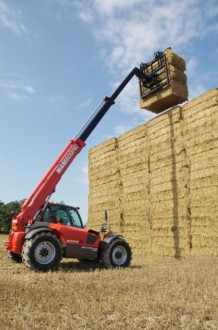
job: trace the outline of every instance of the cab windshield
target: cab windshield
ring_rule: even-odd
[[[59,222],[63,224],[63,225],[80,228],[83,228],[83,226],[81,218],[79,213],[77,209],[73,207],[60,204],[49,204],[46,208],[46,209],[43,216],[43,221],[51,223],[57,223]]]

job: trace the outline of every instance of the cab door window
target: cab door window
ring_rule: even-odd
[[[62,224],[67,226],[71,226],[70,217],[69,219],[68,213],[64,210],[58,210],[55,215],[56,215],[57,222],[61,222]]]
[[[77,228],[81,228],[83,227],[82,224],[81,219],[76,209],[71,208],[69,209],[68,210],[68,211],[70,215],[72,223],[72,226],[79,227]]]

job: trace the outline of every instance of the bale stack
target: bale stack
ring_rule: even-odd
[[[117,138],[112,138],[107,141],[93,148],[89,153],[89,180],[90,184],[89,199],[89,212],[88,216],[89,220],[89,226],[96,230],[100,230],[100,226],[104,221],[104,211],[107,210],[110,224],[110,229],[114,232],[120,232],[120,180],[117,155]]]
[[[89,156],[89,171],[90,183],[89,206],[89,226],[98,230],[103,219],[104,210],[109,209],[109,222],[113,231],[121,233],[130,244],[134,254],[144,255],[153,257],[174,256],[179,257],[190,253],[201,255],[218,255],[218,230],[217,226],[218,210],[217,198],[218,194],[218,89],[214,89],[187,103],[182,107],[177,106],[153,119],[145,125],[140,126],[124,134],[117,139],[111,139],[91,150]]]
[[[184,165],[186,162],[183,143],[182,128],[182,108],[176,107],[170,111],[162,115],[148,123],[147,128],[149,140],[149,171],[150,197],[149,206],[152,225],[152,255],[157,256],[181,256],[181,250],[187,250],[188,246],[185,210],[185,186],[186,178],[184,170]]]
[[[167,109],[183,102],[187,100],[188,98],[187,78],[184,72],[186,69],[186,65],[184,59],[180,56],[175,53],[170,49],[166,49],[164,53],[166,58],[169,81],[169,84],[146,97],[142,99],[142,95],[149,91],[149,88],[144,87],[140,81],[140,89],[142,92],[140,100],[140,108],[149,110],[155,113],[160,113]],[[159,73],[161,79],[166,80],[165,73],[158,70],[158,75]],[[144,73],[149,75],[151,72],[151,66],[148,66],[144,71]],[[151,64],[153,69],[159,65],[158,60]]]
[[[122,183],[121,204],[122,207],[121,212],[122,215],[121,224],[122,233],[133,249],[135,255],[150,255],[150,247],[151,243],[150,226],[148,215],[148,168],[147,164],[148,160],[148,151],[146,127],[144,124],[123,135],[118,138],[118,155],[121,183]]]
[[[190,165],[190,181],[189,203],[191,218],[192,251],[194,254],[217,255],[218,251],[218,232],[217,228],[218,210],[218,121],[218,89],[213,89],[208,92],[187,103],[183,108],[184,122],[184,135],[187,153],[187,157]]]

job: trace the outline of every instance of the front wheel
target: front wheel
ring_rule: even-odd
[[[101,257],[105,267],[109,268],[118,267],[127,267],[129,266],[131,262],[132,254],[131,249],[128,243],[124,240],[118,237],[109,243],[107,249],[102,251],[101,253]]]
[[[62,257],[62,251],[60,243],[56,237],[56,236],[49,232],[43,232],[36,235],[31,239],[26,241],[23,247],[22,256],[23,261],[26,266],[34,270],[39,271],[44,271],[55,270],[57,269]]]

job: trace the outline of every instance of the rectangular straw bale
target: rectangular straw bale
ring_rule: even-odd
[[[122,204],[123,208],[124,209],[126,214],[131,215],[143,213],[147,211],[147,201],[143,199],[139,199],[135,200],[131,200],[131,204],[129,201],[122,200]]]
[[[112,200],[97,199],[93,200],[90,196],[89,199],[89,208],[91,209],[96,208],[96,210],[104,210],[119,209],[120,204],[119,201],[120,200],[113,199],[115,200],[110,199]]]
[[[109,161],[104,163],[100,163],[100,166],[99,163],[93,164],[93,165],[89,167],[88,173],[90,178],[94,178],[99,176],[99,172],[103,173],[104,170],[113,169],[119,168],[118,167],[117,159],[113,158]]]
[[[159,160],[162,164],[162,160],[170,158],[172,164],[172,158],[174,158],[178,155],[182,155],[182,154],[184,150],[184,146],[181,142],[181,144],[178,144],[172,141],[169,141],[169,143],[165,143],[161,145],[157,146],[157,144],[153,149],[153,145],[152,148],[152,149],[150,153],[150,161],[154,162],[158,162]]]
[[[192,169],[190,173],[190,181],[193,182],[197,180],[202,179],[208,180],[208,186],[213,185],[218,185],[218,170],[217,172],[218,167],[213,166],[211,167],[200,169],[194,170]],[[209,184],[209,181],[211,181],[211,184]],[[218,163],[217,164],[218,166]]]
[[[197,178],[197,179],[191,181],[190,185],[191,187],[191,189],[195,189],[204,188],[210,186],[216,186],[218,183],[218,178],[217,180],[218,174],[214,174],[213,176]]]
[[[203,153],[197,154],[195,154],[191,156],[191,166],[193,170],[195,170],[202,169],[212,167],[217,167],[218,161],[217,148],[213,149],[208,150],[202,154]]]
[[[142,183],[143,184],[135,185],[131,185],[124,187],[126,188],[122,187],[122,199],[128,199],[133,200],[137,198],[138,196],[142,196],[143,198],[147,198],[148,196],[148,189],[146,184]],[[131,194],[133,194],[132,196],[131,198]]]
[[[141,109],[143,109],[148,110],[157,114],[158,114],[178,104],[182,103],[187,100],[188,96],[188,91],[187,86],[185,82],[176,81],[172,81],[167,87],[165,87],[154,93],[149,97],[147,97],[144,99],[140,99],[139,105]]]
[[[193,189],[191,190],[190,199],[190,203],[191,207],[193,206],[202,205],[203,202],[204,206],[213,206],[215,202],[216,203],[217,203],[218,189],[218,187],[216,186],[208,186],[210,187],[205,187],[198,189]]]
[[[189,136],[193,136],[197,133],[193,130],[201,130],[203,134],[211,132],[213,129],[217,128],[217,119],[213,117],[203,117],[205,118],[197,119],[195,120],[190,123],[186,121],[185,124],[185,126],[184,133],[188,135]],[[203,126],[205,128],[202,130]]]
[[[135,157],[132,155],[127,154],[127,155],[119,157],[119,165],[120,165],[125,168],[126,167],[130,167],[130,166],[139,164],[144,163],[147,159],[148,158],[146,154],[143,154],[143,149],[141,153],[135,154]]]
[[[109,195],[110,196],[114,196],[118,194],[119,194],[119,186],[117,185],[109,187],[107,186],[109,185],[104,185],[106,186],[102,186],[97,189],[93,190],[91,195],[93,199],[98,198],[103,198],[107,199]]]
[[[198,250],[205,247],[206,248],[211,250],[211,254],[216,253],[218,256],[218,245],[216,241],[218,240],[218,235],[214,233],[204,233],[204,229],[202,228],[200,229],[198,233],[194,233],[192,234],[193,252],[198,252]]]
[[[133,191],[131,193],[129,189],[128,193],[123,194],[122,196],[122,200],[125,200],[125,202],[128,202],[133,203],[131,202],[139,200],[141,201],[145,200],[148,196],[147,190],[143,190]]]
[[[176,183],[174,186],[171,186],[171,189],[167,189],[167,187],[161,191],[158,191],[158,187],[156,191],[152,188],[151,195],[155,194],[155,201],[158,201],[158,203],[163,203],[161,202],[171,200],[175,198],[181,199],[185,197],[186,192],[184,188],[185,187],[177,187]]]
[[[120,180],[119,182],[120,177],[118,172],[117,174],[112,176],[106,177],[99,179],[94,178],[96,177],[90,178],[89,182],[90,186],[90,191],[92,192],[96,190],[97,189],[101,189],[101,187],[107,186],[108,188],[113,187],[117,185],[120,185]]]
[[[187,148],[190,160],[192,156],[198,154],[202,154],[212,149],[215,151],[213,152],[217,152],[218,146],[218,140],[211,140],[209,141],[205,141],[200,144],[193,144],[190,148],[187,144]]]
[[[174,52],[169,48],[164,51],[164,52],[166,56],[168,65],[170,65],[177,68],[178,69],[182,71],[185,71],[186,69],[186,63],[184,59],[181,56]]]
[[[184,162],[185,157],[185,153],[183,152],[181,152],[179,153],[173,157],[167,156],[169,157],[162,158],[158,160],[156,158],[156,154],[154,158],[153,155],[150,155],[151,172],[162,168],[164,173],[170,172],[171,173],[176,171],[178,167],[181,167],[181,163]]]
[[[176,167],[176,175],[173,174],[172,168],[166,167],[167,168],[163,170],[163,168],[159,168],[151,173],[150,178],[150,184],[155,190],[156,188],[156,186],[161,187],[163,184],[168,183],[172,187],[173,185],[177,185],[178,187],[178,182],[181,182],[182,186],[185,181],[186,177],[184,172],[184,168],[182,165]]]
[[[141,152],[141,151],[145,150],[145,147],[143,139],[140,139],[133,141],[128,144],[124,145],[123,146],[119,148],[119,152],[118,154],[120,159],[123,156],[127,156],[131,157],[133,155],[131,154],[136,154]]]
[[[89,201],[91,202],[95,202],[96,204],[101,203],[107,201],[112,201],[116,199],[116,197],[115,197],[119,192],[118,188],[113,190],[114,193],[113,193],[109,191],[108,190],[108,194],[102,194],[100,193],[101,189],[97,190],[91,192],[93,193],[89,195]]]
[[[137,230],[143,229],[143,230],[147,229],[146,230],[150,228],[150,224],[148,220],[147,212],[145,210],[144,212],[136,214],[133,215],[124,213],[123,215],[125,224],[125,229],[126,231]]]
[[[92,149],[93,150],[89,152],[89,160],[95,163],[99,161],[104,161],[104,159],[106,159],[113,158],[117,151],[117,146],[113,147],[114,148],[109,148],[111,145],[109,147],[101,148],[101,149],[96,151]]]
[[[185,68],[185,61],[181,57],[174,53],[170,50],[165,51],[165,52],[168,69],[169,77],[169,85],[164,87],[161,89],[144,98],[140,98],[140,108],[149,110],[155,113],[159,113],[169,108],[174,106],[187,100],[188,96],[188,90],[186,82],[186,76],[184,72]],[[144,93],[149,90],[145,87],[141,87]],[[149,74],[148,69],[145,73]]]
[[[153,222],[155,218],[162,218],[164,219],[171,216],[175,216],[175,214],[178,216],[183,216],[186,208],[186,204],[184,198],[180,198],[171,200],[165,200],[160,203],[155,198],[155,196],[152,196],[150,200],[150,209],[153,220]]]
[[[159,138],[150,141],[149,157],[151,155],[159,154],[159,158],[160,158],[165,155],[165,153],[172,155],[176,151],[177,153],[182,152],[180,151],[184,149],[184,141],[177,129],[177,134],[171,133],[170,134],[165,132],[164,136],[159,136]]]
[[[187,134],[186,132],[186,145],[187,147],[191,147],[197,145],[203,144],[208,142],[210,143],[214,141],[214,146],[218,148],[218,134],[217,130],[212,127],[208,127],[211,128],[207,130],[207,127],[205,127],[205,131],[202,131],[201,132],[202,128],[198,130],[195,127],[195,133],[191,133]],[[203,125],[202,126],[203,128]]]
[[[196,115],[196,112],[200,112],[203,111],[204,113],[204,109],[209,107],[210,109],[213,105],[217,105],[218,97],[218,88],[214,88],[193,99],[188,101],[183,107],[184,118],[193,117],[191,116]],[[209,102],[213,102],[212,104]]]
[[[217,101],[216,99],[212,99],[206,104],[203,103],[202,107],[204,108],[201,110],[198,109],[198,107],[190,109],[190,108],[184,112],[184,118],[185,124],[184,128],[186,131],[190,130],[191,125],[193,125],[193,123],[197,123],[196,124],[200,123],[204,120],[207,122],[211,122],[217,126],[217,121],[218,117],[217,110],[218,105],[217,105]],[[212,106],[209,106],[209,103],[213,103],[211,102],[216,103]]]
[[[170,65],[169,68],[169,75],[170,81],[178,81],[186,83],[187,81],[187,77],[185,73],[181,70],[174,66]]]
[[[97,145],[91,149],[90,149],[89,153],[91,156],[94,155],[97,157],[97,154],[102,154],[102,152],[113,150],[117,148],[117,138],[113,138],[115,137],[109,139],[104,142]]]
[[[145,163],[140,163],[140,164],[129,166],[127,166],[120,168],[120,174],[121,178],[128,176],[132,175],[131,174],[135,176],[139,174],[136,174],[142,171],[144,171],[146,174],[146,170]]]
[[[160,114],[149,121],[146,125],[146,129],[149,129],[149,135],[152,133],[158,132],[160,129],[168,127],[171,121],[175,123],[180,121],[182,119],[181,117],[181,113],[182,109],[181,106],[176,106],[164,113]]]
[[[140,239],[137,236],[136,238],[131,236],[125,235],[124,234],[125,239],[129,242],[132,249],[133,255],[134,256],[143,256],[150,257],[151,253],[151,249],[149,240],[149,236],[147,236],[147,235]]]
[[[162,218],[157,217],[153,218],[152,225],[152,229],[157,231],[158,233],[158,229],[161,236],[165,231],[165,235],[166,233],[172,235],[175,228],[174,219],[171,215],[165,216],[162,213]],[[178,223],[177,229],[179,229],[179,231],[183,231],[183,233],[186,229],[186,222],[184,214],[184,212],[181,212]]]
[[[144,189],[148,182],[148,177],[146,176],[147,172],[143,171],[140,171],[134,174],[137,174],[132,176],[131,175],[122,177],[123,192],[124,191],[125,193],[125,189],[129,187],[140,185],[142,189]]]
[[[118,143],[119,147],[122,147],[129,144],[129,143],[138,139],[144,138],[146,135],[146,125],[143,124],[123,134],[119,137],[118,138]]]
[[[192,205],[191,213],[192,215],[192,221],[193,225],[195,221],[197,224],[200,220],[198,219],[203,219],[203,221],[206,221],[205,224],[208,225],[217,221],[218,213],[218,205],[216,204],[208,206],[204,206],[203,204],[199,205]]]
[[[213,237],[218,235],[218,232],[215,231],[215,221],[211,222],[210,220],[210,226],[208,226],[207,220],[207,216],[205,220],[201,219],[201,221],[198,221],[197,225],[194,223],[193,222],[192,229],[192,235],[196,235],[209,236]]]
[[[94,176],[95,180],[97,180],[102,178],[106,178],[108,177],[116,175],[114,176],[116,176],[118,172],[118,167],[106,167],[108,168],[103,168],[102,171],[97,172],[99,173],[95,173],[95,178]]]
[[[115,166],[117,163],[117,151],[116,149],[113,151],[109,151],[111,152],[103,153],[101,156],[99,153],[98,157],[94,157],[89,155],[89,172],[91,172],[95,171],[100,168],[109,166],[109,164],[113,164],[110,166]]]

